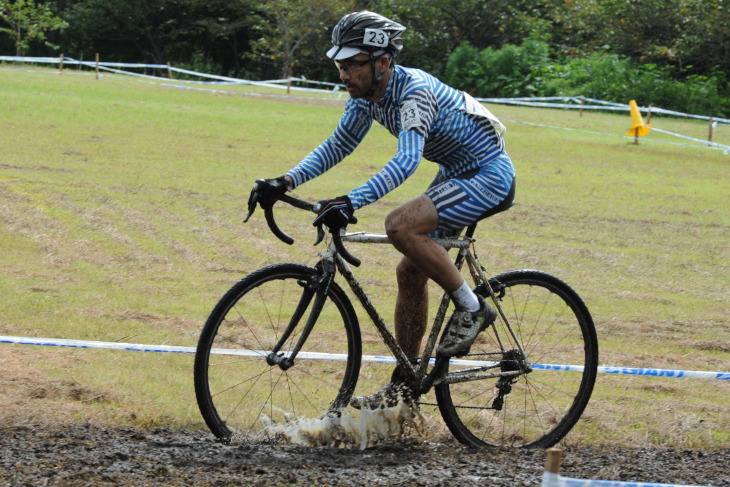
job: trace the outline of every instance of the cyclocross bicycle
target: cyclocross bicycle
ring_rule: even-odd
[[[332,240],[315,266],[290,263],[272,265],[256,270],[235,284],[216,304],[201,333],[195,356],[194,379],[197,402],[206,424],[218,439],[227,444],[235,434],[244,438],[263,432],[272,424],[283,424],[296,419],[336,414],[347,408],[358,381],[363,355],[359,319],[348,296],[334,278],[338,271],[366,311],[395,360],[404,381],[416,392],[419,408],[429,404],[437,406],[446,425],[461,443],[478,447],[550,447],[563,438],[578,421],[591,396],[597,372],[598,344],[592,317],[579,295],[561,279],[537,270],[512,270],[488,278],[473,249],[476,223],[469,226],[463,236],[436,240],[447,248],[457,250],[455,265],[470,277],[474,290],[492,303],[499,318],[478,336],[467,355],[456,359],[436,358],[434,352],[446,314],[453,308],[448,295],[442,297],[421,358],[414,364],[406,357],[350,267],[361,264],[347,249],[344,243],[389,244],[385,235],[331,231]],[[288,244],[294,241],[277,226],[271,204],[263,208],[270,230]],[[277,198],[303,210],[315,211],[317,206],[284,194]],[[511,204],[493,209],[491,215],[509,208]],[[435,405],[429,397],[431,389],[435,392]],[[249,218],[257,205],[249,204]]]

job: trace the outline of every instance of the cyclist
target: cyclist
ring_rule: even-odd
[[[322,201],[314,225],[326,224],[330,228],[342,227],[351,222],[355,211],[377,200],[404,182],[416,169],[423,157],[439,165],[437,176],[425,193],[400,205],[385,218],[386,234],[403,257],[397,268],[398,290],[394,320],[396,340],[409,358],[416,360],[427,325],[427,283],[430,278],[452,296],[456,309],[445,328],[436,353],[444,357],[465,355],[479,332],[496,320],[496,311],[470,289],[445,250],[431,237],[457,234],[497,205],[511,203],[514,193],[514,167],[504,148],[503,135],[505,128],[495,116],[469,95],[446,85],[424,71],[394,64],[403,46],[402,37],[405,27],[376,13],[361,11],[345,15],[332,30],[332,47],[326,55],[335,62],[342,82],[350,95],[341,119],[333,134],[286,174],[276,179],[269,179],[256,190],[262,198],[292,189],[322,174],[340,162],[356,148],[376,120],[397,137],[397,153],[373,177],[345,195]],[[403,395],[401,384],[389,384],[372,396],[354,397],[351,403],[356,408],[392,406],[399,391]]]

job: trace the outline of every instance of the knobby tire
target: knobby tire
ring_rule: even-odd
[[[224,443],[238,438],[241,442],[264,442],[276,440],[294,420],[322,417],[328,411],[346,408],[357,382],[361,358],[361,338],[358,320],[350,301],[339,285],[333,282],[321,314],[293,366],[286,371],[267,363],[266,356],[276,344],[295,310],[305,287],[319,280],[320,270],[300,264],[278,264],[257,270],[236,283],[221,299],[211,313],[200,336],[194,361],[194,384],[199,409],[210,431]],[[282,349],[285,355],[297,341],[309,314],[308,310]],[[306,358],[305,353],[335,354],[326,360]]]
[[[437,402],[443,418],[453,435],[462,443],[478,447],[492,446],[503,447],[550,447],[562,439],[573,427],[581,416],[590,398],[596,377],[598,358],[598,346],[595,328],[590,313],[577,293],[560,279],[544,272],[529,270],[520,270],[502,273],[489,281],[503,285],[500,305],[534,366],[532,371],[521,376],[507,387],[502,387],[503,393],[500,399],[497,378],[439,385],[435,387]],[[470,352],[464,359],[504,361],[503,370],[511,368],[510,353],[497,355],[487,354],[499,349],[495,337],[495,328],[508,351],[517,349],[499,316],[495,324],[479,335]],[[557,365],[583,366],[583,372],[555,371]],[[493,408],[501,401],[501,410]]]

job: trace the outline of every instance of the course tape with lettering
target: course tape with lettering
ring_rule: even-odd
[[[146,352],[193,354],[197,350],[193,347],[123,343],[52,338],[39,338],[12,336],[0,336],[0,343],[94,349],[104,349]],[[661,377],[707,379],[716,380],[730,380],[730,372],[691,371],[650,368],[641,368],[610,366],[600,366],[597,372],[607,374]],[[348,355],[324,353],[302,352],[297,357],[302,359],[317,360],[346,361]],[[580,372],[584,370],[583,366],[563,364],[532,364],[534,369],[555,371]],[[244,356],[265,356],[267,352],[250,350],[212,349],[211,353],[216,354]],[[395,363],[395,358],[391,356],[366,355],[362,357],[362,361],[376,363]],[[453,365],[473,366],[494,365],[494,362],[470,360],[453,359],[449,362]]]
[[[633,482],[611,481],[599,480],[577,479],[566,477],[546,471],[543,475],[541,487],[701,487],[675,484],[655,483]]]

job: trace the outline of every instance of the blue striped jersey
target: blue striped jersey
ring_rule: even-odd
[[[292,179],[295,187],[327,171],[354,151],[370,129],[374,119],[398,139],[396,155],[369,180],[348,194],[354,209],[370,204],[402,184],[417,168],[422,158],[437,163],[442,174],[448,179],[473,169],[487,165],[503,152],[504,146],[502,135],[504,128],[492,114],[468,95],[445,84],[424,71],[395,65],[385,93],[378,104],[367,98],[349,98],[339,123],[330,137],[287,173]]]

